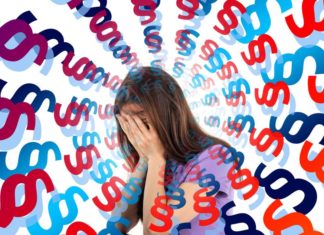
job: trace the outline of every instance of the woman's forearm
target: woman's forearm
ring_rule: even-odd
[[[151,208],[154,206],[156,197],[160,196],[165,195],[164,182],[164,177],[162,180],[163,184],[158,183],[161,181],[161,177],[159,173],[162,167],[162,171],[164,172],[166,162],[164,158],[161,156],[156,156],[156,158],[150,158],[153,160],[149,160],[148,164],[147,179],[145,185],[144,197],[143,210],[143,221],[144,233],[145,235],[153,233],[154,232],[149,229],[151,223],[152,224],[156,224],[156,219],[151,213]],[[165,204],[167,203],[167,200],[163,199],[162,198],[162,203]]]
[[[113,216],[120,216],[129,220],[130,224],[127,228],[121,224],[120,223],[116,223],[116,227],[121,231],[126,233],[134,227],[137,223],[139,219],[138,217],[139,203],[139,197],[138,200],[135,204],[129,204],[126,202],[121,200],[117,203],[116,207],[112,213]],[[135,183],[141,188],[141,195],[143,192],[143,188],[144,188],[147,170],[147,162],[140,160],[134,170],[130,175],[127,181],[128,182],[130,182],[132,178],[136,179]],[[126,192],[125,187],[122,191],[123,198],[124,197],[131,200],[134,195]],[[126,207],[125,211],[118,213],[119,210],[124,207]],[[132,192],[136,191],[136,190],[131,184],[130,187]]]

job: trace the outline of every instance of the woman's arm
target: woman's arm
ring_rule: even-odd
[[[135,115],[131,116],[125,115],[127,120],[126,122],[123,117],[117,117],[122,127],[130,141],[138,152],[148,160],[148,168],[145,185],[143,205],[143,223],[144,235],[159,234],[159,235],[170,234],[173,225],[168,220],[167,228],[163,227],[163,231],[154,231],[154,227],[160,227],[157,222],[162,222],[151,214],[152,207],[156,209],[155,202],[156,196],[162,196],[160,202],[162,204],[176,203],[172,200],[166,200],[164,185],[164,176],[161,178],[159,174],[160,171],[165,172],[166,161],[165,156],[166,151],[158,135],[157,131],[149,121],[148,123],[149,129],[144,125],[140,118]],[[195,192],[200,188],[198,184],[184,183],[179,186],[184,192],[184,197],[187,203],[182,207],[174,211],[170,207],[172,215],[166,216],[173,220],[189,221],[198,214],[193,208],[192,200]],[[163,184],[158,183],[162,180]]]
[[[168,200],[160,200],[161,204],[165,204],[170,208],[172,212],[170,215],[165,215],[172,220],[171,226],[166,225],[163,221],[161,226],[160,219],[156,218],[151,212],[151,208],[156,204],[155,201],[156,197],[166,194],[164,187],[164,181],[159,174],[160,168],[165,169],[165,161],[162,157],[154,156],[148,162],[147,180],[146,181],[144,194],[143,213],[143,227],[144,235],[151,235],[156,234],[163,235],[167,235],[171,234],[171,230],[173,229],[174,225],[178,224],[191,221],[193,218],[199,214],[194,208],[195,201],[194,200],[194,195],[200,190],[201,192],[202,188],[197,183],[189,182],[185,182],[179,185],[179,188],[184,191],[184,195],[185,205],[180,208],[176,209],[171,208],[170,205],[177,204],[177,201],[171,198]],[[213,219],[218,219],[215,217],[219,217],[218,213],[213,213]],[[206,187],[205,193],[212,190],[212,187]],[[156,231],[155,227],[160,227],[159,231]],[[162,180],[163,184],[157,183]]]
[[[165,169],[166,160],[161,156],[156,156],[156,159],[152,158],[148,161],[148,165],[147,178],[144,194],[143,207],[143,225],[144,235],[146,235],[151,234],[152,230],[149,229],[150,225],[155,223],[156,221],[155,217],[151,214],[151,208],[154,206],[155,202],[154,202],[156,197],[160,196],[165,194],[164,184],[158,184],[160,180],[161,182],[161,175],[160,177],[159,172],[161,169]],[[162,204],[167,204],[167,200],[162,200]],[[164,183],[164,179],[162,179],[162,182]]]
[[[127,227],[120,223],[116,223],[116,228],[120,231],[124,233],[126,233],[130,231],[137,224],[139,219],[138,215],[138,211],[139,199],[135,204],[129,205],[130,204],[124,205],[123,204],[123,203],[127,203],[121,200],[117,203],[116,207],[112,213],[113,216],[120,216],[125,218],[129,220],[130,222],[129,226]],[[143,194],[143,188],[145,184],[146,175],[147,171],[147,162],[142,158],[140,158],[140,159],[134,170],[130,175],[130,176],[127,181],[128,183],[131,178],[136,178],[141,179],[141,182],[136,183],[142,190],[141,194],[142,192]],[[127,206],[127,209],[119,215],[116,214],[116,211],[123,206]],[[133,195],[128,195],[123,188],[122,193],[123,197],[130,199]],[[132,186],[131,189],[132,191],[136,191],[135,190]]]

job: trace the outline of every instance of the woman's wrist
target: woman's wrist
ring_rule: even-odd
[[[148,165],[157,164],[164,164],[166,160],[163,154],[158,154],[154,156],[148,158],[147,163]]]

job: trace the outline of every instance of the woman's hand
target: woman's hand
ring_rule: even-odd
[[[116,116],[120,125],[122,129],[126,135],[128,139],[136,150],[140,158],[140,160],[144,159],[146,162],[147,160],[143,152],[136,146],[135,141],[135,133],[134,135],[132,128],[131,130],[129,123],[128,125],[128,120],[126,116],[130,116],[126,114],[122,116],[118,114],[116,114]]]
[[[117,114],[116,116],[123,130],[134,147],[138,152],[141,158],[143,157],[148,161],[154,158],[155,161],[157,157],[164,157],[165,150],[158,136],[157,132],[150,122],[147,123],[149,130],[145,125],[140,118],[136,115],[131,116],[126,114],[122,115]]]

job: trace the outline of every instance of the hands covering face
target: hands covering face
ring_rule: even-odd
[[[144,158],[148,161],[152,159],[157,160],[158,157],[163,157],[165,151],[163,146],[159,138],[156,130],[149,121],[146,126],[140,118],[136,115],[132,115],[124,114],[123,115],[115,114],[124,132],[138,153],[140,157]]]

